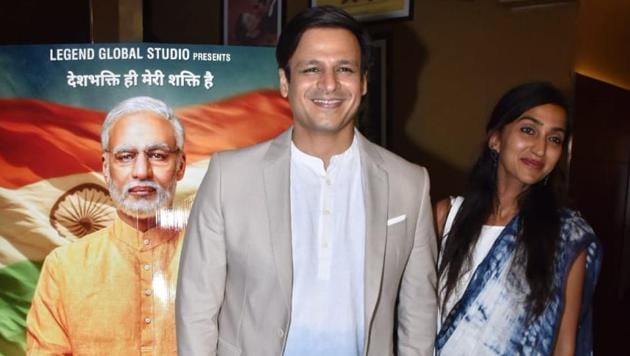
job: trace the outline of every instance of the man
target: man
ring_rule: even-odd
[[[169,107],[161,101],[147,97],[136,97],[124,101],[111,110],[104,121],[101,134],[103,173],[118,214],[110,227],[86,236],[76,242],[56,249],[46,258],[27,319],[27,352],[32,355],[68,354],[81,355],[176,355],[174,304],[178,264],[183,232],[172,228],[164,229],[156,225],[156,213],[172,206],[177,181],[182,179],[185,170],[184,131],[180,122]]]
[[[274,45],[276,41],[278,33],[277,28],[277,11],[276,0],[249,0],[250,3],[246,10],[239,15],[236,20],[234,32],[237,40],[235,44],[242,45]]]
[[[279,40],[277,51],[281,94],[288,98],[294,120],[293,127],[274,139],[245,149],[215,154],[197,195],[189,221],[182,256],[176,305],[178,346],[180,355],[393,355],[432,355],[436,318],[435,268],[436,248],[426,171],[369,142],[354,129],[353,120],[367,87],[368,41],[363,28],[346,13],[333,7],[315,7],[305,11],[288,23]]]

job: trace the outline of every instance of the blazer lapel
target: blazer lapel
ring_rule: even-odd
[[[379,295],[381,286],[385,253],[386,237],[386,226],[388,215],[388,199],[389,189],[387,172],[381,166],[383,161],[380,155],[364,137],[355,131],[358,136],[362,168],[362,177],[366,219],[365,263],[364,278],[366,337],[367,342],[372,318]]]
[[[289,310],[291,306],[292,286],[292,256],[290,202],[290,143],[292,130],[289,129],[273,140],[264,158],[265,164],[263,175],[266,203],[269,221],[271,244],[280,286]]]

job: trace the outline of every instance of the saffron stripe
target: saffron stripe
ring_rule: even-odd
[[[15,189],[43,179],[101,170],[100,129],[106,113],[87,109],[68,106],[32,99],[0,99],[0,166],[2,170],[0,177],[0,187]],[[247,146],[273,137],[291,125],[291,114],[286,101],[276,90],[260,90],[217,102],[194,105],[177,109],[176,113],[182,121],[186,131],[185,149],[189,163],[205,159],[216,151]]]

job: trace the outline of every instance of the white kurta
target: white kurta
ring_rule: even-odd
[[[364,266],[365,244],[365,214],[361,175],[361,164],[356,137],[350,148],[341,154],[332,157],[326,170],[320,158],[307,155],[292,144],[290,175],[292,242],[293,262],[293,282],[291,319],[285,354],[289,356],[326,355],[361,355],[363,351],[364,333]]]

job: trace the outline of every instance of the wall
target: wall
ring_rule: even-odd
[[[61,2],[30,0],[5,0],[0,3],[0,44],[72,43],[89,42],[91,29],[90,14],[90,7],[88,2],[84,0],[66,0]]]
[[[537,79],[549,80],[569,93],[571,86],[577,4],[572,4],[526,10],[515,10],[499,4],[497,0],[462,1],[458,0],[428,0],[415,2],[414,21],[371,26],[372,31],[383,32],[392,31],[394,44],[394,85],[396,93],[394,97],[394,138],[392,148],[400,154],[427,165],[433,178],[433,197],[438,198],[461,191],[465,185],[465,174],[477,156],[484,134],[485,123],[492,108],[500,96],[510,87],[525,81]]]
[[[630,25],[630,0],[582,0],[578,23],[577,46],[575,66],[575,71],[583,75],[609,83],[626,90],[630,89]]]
[[[178,1],[164,0],[143,0],[144,13],[144,42],[181,43],[206,44],[220,44],[221,15],[220,8],[221,1],[195,0]]]

